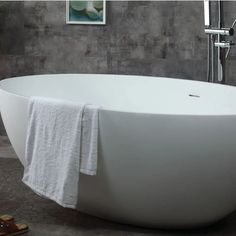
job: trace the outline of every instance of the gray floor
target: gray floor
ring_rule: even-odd
[[[73,210],[65,209],[50,201],[40,198],[24,185],[21,181],[22,173],[23,169],[18,160],[14,158],[15,156],[14,152],[10,146],[8,139],[5,137],[0,137],[0,157],[5,157],[0,159],[0,214],[10,214],[14,215],[18,222],[22,222],[27,223],[30,227],[30,231],[24,235],[33,236],[49,236],[100,235],[110,235],[139,236],[143,235],[172,236],[178,235],[195,236],[236,236],[236,213],[229,216],[220,222],[211,226],[210,227],[196,230],[180,231],[175,231],[153,230],[134,227],[114,223],[83,214]]]
[[[10,146],[10,142],[7,136],[0,136],[0,157],[7,158],[17,158],[17,157],[11,145]]]

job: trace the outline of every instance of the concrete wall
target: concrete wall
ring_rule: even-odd
[[[163,76],[197,80],[206,80],[207,38],[204,33],[203,10],[203,1],[142,1],[129,1],[107,2],[107,25],[101,26],[65,25],[65,2],[38,2],[28,1],[26,2],[0,2],[0,79],[13,76],[33,74],[50,73],[106,73]],[[228,78],[227,83],[236,84],[234,77],[236,69],[236,51],[232,50],[228,64],[227,74]],[[230,25],[236,15],[236,2],[225,2],[226,23]],[[0,135],[4,129],[0,128]]]

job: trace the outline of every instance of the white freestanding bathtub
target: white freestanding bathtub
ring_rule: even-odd
[[[99,153],[98,172],[97,176],[91,176],[81,175],[80,182],[79,210],[86,213],[114,221],[150,227],[170,227],[174,228],[199,226],[214,222],[224,217],[236,209],[236,87],[174,79],[137,76],[103,75],[67,74],[59,75],[42,75],[11,78],[0,82],[0,105],[2,117],[10,140],[20,160],[24,166],[24,150],[27,122],[27,104],[30,96],[42,96],[59,98],[95,104],[102,107],[99,114]]]

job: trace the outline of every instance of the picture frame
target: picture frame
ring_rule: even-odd
[[[105,25],[106,23],[106,0],[82,0],[84,1],[78,0],[66,0],[66,23],[69,24],[93,25]]]

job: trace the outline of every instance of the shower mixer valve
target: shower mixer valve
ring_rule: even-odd
[[[205,32],[206,34],[222,36],[233,36],[234,34],[234,27],[236,23],[236,18],[230,28],[213,28],[209,27],[205,28]],[[232,46],[236,44],[232,41],[222,41],[221,42],[220,37],[218,37],[218,42],[214,42],[214,46],[220,48],[227,48],[227,51],[225,55],[225,58],[226,60],[228,56],[230,51],[231,46]]]

